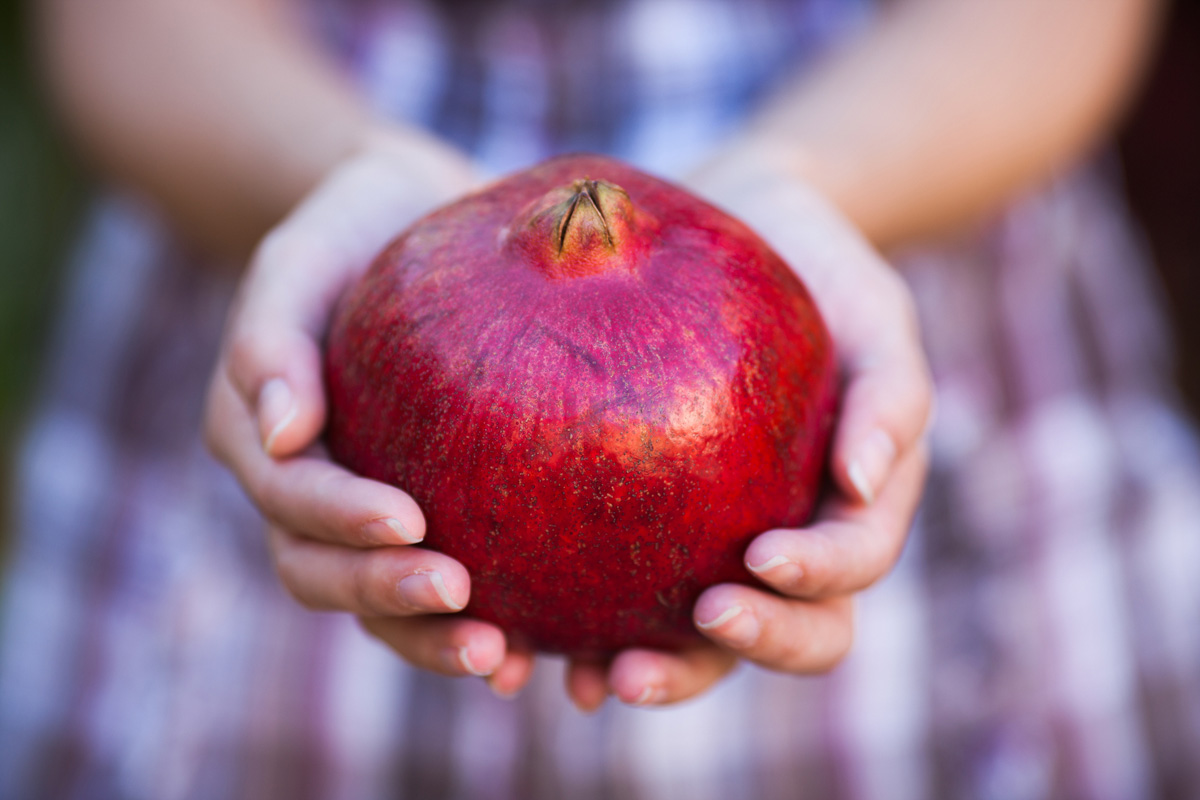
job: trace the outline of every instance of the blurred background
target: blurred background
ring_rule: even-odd
[[[6,491],[11,479],[13,446],[32,397],[64,261],[87,193],[84,175],[57,132],[37,84],[24,10],[22,3],[0,3],[0,559],[4,558],[9,507]],[[1155,62],[1140,99],[1122,129],[1118,143],[1125,170],[1129,201],[1142,225],[1161,275],[1180,353],[1179,384],[1195,416],[1200,416],[1200,316],[1193,311],[1200,302],[1200,4],[1176,1]]]
[[[0,2],[0,560],[7,555],[9,510],[7,491],[11,482],[12,451],[36,378],[64,258],[84,197],[84,181],[56,133],[36,86],[22,2]]]

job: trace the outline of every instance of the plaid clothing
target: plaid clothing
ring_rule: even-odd
[[[667,710],[634,710],[611,703],[592,718],[571,711],[561,689],[561,662],[543,658],[532,686],[516,701],[496,700],[478,680],[451,680],[410,669],[341,615],[307,613],[286,597],[274,577],[255,513],[234,483],[203,451],[198,435],[202,398],[233,282],[181,250],[151,213],[115,196],[100,202],[80,243],[42,398],[19,461],[17,537],[0,611],[0,798],[724,798],[1187,798],[1200,796],[1200,488],[1200,448],[1170,399],[1167,351],[1141,254],[1110,188],[1095,170],[1067,177],[1023,199],[975,236],[899,259],[920,305],[939,394],[931,481],[910,543],[894,573],[861,597],[856,647],[843,665],[827,677],[796,679],[745,666],[701,699]],[[664,174],[680,174],[738,121],[782,71],[853,32],[870,10],[847,0],[633,0],[583,4],[330,1],[311,4],[312,20],[382,112],[423,123],[470,150],[498,173],[568,148],[607,151]]]

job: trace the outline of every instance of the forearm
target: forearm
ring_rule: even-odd
[[[1079,156],[1110,127],[1136,83],[1159,17],[1154,0],[908,0],[885,10],[875,26],[801,82],[785,88],[753,124],[751,135],[779,145],[790,167],[823,190],[877,245],[886,247],[945,232],[983,216],[1025,186],[1044,178]]]
[[[207,249],[240,257],[334,164],[357,148],[371,126],[370,116],[351,89],[270,0],[44,0],[39,18],[42,50],[50,86],[60,113],[87,158],[108,176],[152,197],[179,229]]]

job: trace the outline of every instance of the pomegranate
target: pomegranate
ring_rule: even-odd
[[[789,267],[746,226],[687,192],[607,157],[566,155],[509,177],[425,217],[391,242],[338,306],[327,341],[326,372],[330,404],[328,444],[333,457],[362,475],[398,486],[416,498],[427,518],[426,544],[459,560],[472,576],[472,597],[467,610],[543,650],[600,656],[628,646],[679,647],[698,638],[689,614],[701,590],[718,582],[751,580],[740,559],[748,540],[770,527],[802,525],[814,509],[836,405],[836,369],[829,335],[806,291]]]

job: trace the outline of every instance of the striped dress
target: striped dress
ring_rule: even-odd
[[[564,699],[561,661],[541,659],[532,685],[514,702],[494,698],[478,679],[449,679],[410,669],[343,615],[306,612],[288,598],[275,580],[256,514],[232,479],[205,452],[198,436],[203,396],[233,282],[176,243],[154,211],[112,194],[98,201],[76,250],[38,406],[19,458],[15,539],[0,606],[0,799],[30,798],[344,798],[996,798],[1197,798],[1200,783],[1200,447],[1174,404],[1168,353],[1143,255],[1104,166],[1068,174],[1032,192],[968,238],[898,258],[920,306],[940,399],[929,487],[908,547],[894,573],[860,598],[856,647],[839,669],[821,679],[779,676],[745,665],[700,699],[665,710],[630,709],[611,702],[596,716],[580,716]],[[868,3],[845,0],[614,0],[610,2],[311,0],[303,9],[331,53],[354,74],[379,113],[424,125],[471,152],[497,174],[568,149],[609,152],[667,176],[682,174],[737,124],[779,77],[850,37],[873,13]]]

